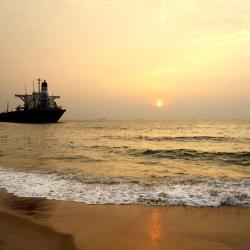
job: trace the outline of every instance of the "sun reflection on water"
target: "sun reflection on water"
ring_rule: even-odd
[[[160,242],[162,234],[162,223],[160,214],[158,210],[153,210],[151,215],[150,217],[148,229],[148,235],[150,239],[154,242]]]

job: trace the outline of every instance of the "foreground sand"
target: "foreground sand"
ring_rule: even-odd
[[[33,223],[28,220],[11,215],[6,213],[0,212],[0,249],[22,249],[29,250],[56,249],[66,249],[68,250],[75,249],[73,242],[73,238],[71,236],[58,233],[51,229],[47,227],[38,225]]]
[[[108,249],[119,249],[123,250],[138,249],[138,250],[157,249],[249,249],[250,243],[250,208],[231,207],[209,208],[173,207],[135,206],[95,205],[85,205],[80,203],[57,201],[50,201],[43,199],[20,198],[7,194],[1,190],[0,195],[0,250],[23,249],[99,249],[103,250]]]

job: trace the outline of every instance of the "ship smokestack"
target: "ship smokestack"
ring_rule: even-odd
[[[41,92],[40,96],[41,100],[41,107],[45,109],[47,109],[49,106],[48,100],[49,102],[48,95],[48,85],[46,81],[47,80],[44,80],[41,85]]]
[[[42,88],[41,86],[42,93],[44,93],[48,94],[48,85],[45,79],[42,83]]]

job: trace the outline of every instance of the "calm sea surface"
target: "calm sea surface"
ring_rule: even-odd
[[[66,121],[58,124],[39,125],[0,123],[0,187],[19,196],[36,197],[45,197],[49,199],[68,200],[83,202],[89,204],[142,204],[165,205],[218,206],[226,204],[231,205],[250,206],[250,121],[86,121]]]

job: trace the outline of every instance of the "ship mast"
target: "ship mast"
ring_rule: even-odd
[[[40,94],[40,92],[41,79],[40,78],[36,79],[38,80],[38,91]]]

